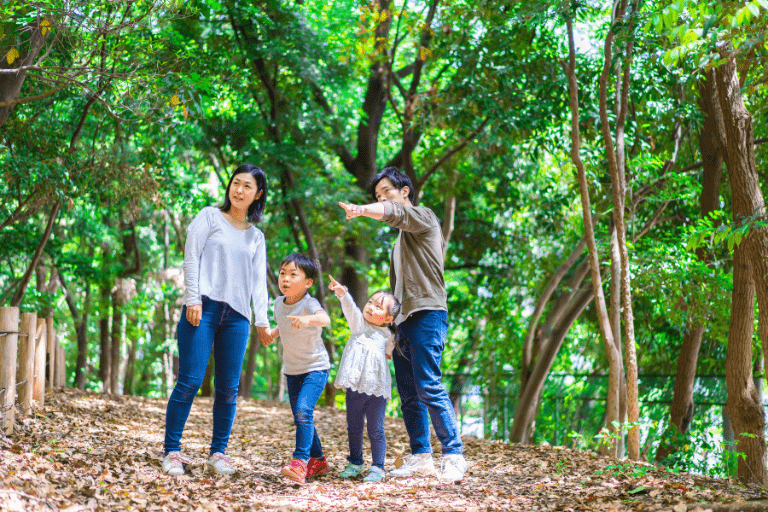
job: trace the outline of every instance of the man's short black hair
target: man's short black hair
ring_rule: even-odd
[[[382,179],[387,178],[392,183],[394,187],[401,191],[406,185],[409,189],[409,193],[408,197],[412,204],[414,201],[414,188],[410,179],[407,175],[402,173],[395,167],[387,167],[375,175],[371,184],[369,190],[375,202],[378,201],[376,194],[376,186]]]
[[[287,264],[292,262],[305,273],[306,278],[312,279],[315,283],[319,277],[320,269],[320,263],[300,253],[293,253],[285,257],[280,264],[279,269],[281,269]]]

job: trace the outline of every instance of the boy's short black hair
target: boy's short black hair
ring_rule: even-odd
[[[293,253],[285,257],[279,265],[279,269],[282,269],[284,265],[292,262],[305,273],[306,278],[313,280],[313,283],[317,281],[320,271],[320,263],[300,253]]]
[[[376,194],[376,186],[382,179],[387,178],[392,183],[394,187],[401,191],[407,185],[409,189],[409,199],[413,204],[415,195],[414,192],[414,188],[410,179],[407,175],[402,173],[395,167],[387,167],[375,175],[369,187],[369,191],[373,198],[374,202],[378,201]]]

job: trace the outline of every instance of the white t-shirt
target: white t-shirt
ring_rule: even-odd
[[[239,230],[232,225],[217,207],[205,207],[193,220],[188,227],[185,247],[184,270],[184,281],[185,287],[183,303],[188,306],[202,303],[202,295],[214,300],[226,303],[250,321],[252,301],[255,318],[254,325],[268,327],[268,298],[266,278],[266,251],[264,234],[257,228],[252,226],[246,230]]]
[[[280,339],[283,345],[283,372],[287,375],[299,375],[311,372],[330,369],[330,360],[321,337],[322,327],[310,325],[300,329],[294,328],[287,316],[299,316],[312,315],[323,309],[319,302],[308,293],[303,298],[293,305],[285,304],[285,296],[280,296],[275,299],[274,318],[279,329]]]

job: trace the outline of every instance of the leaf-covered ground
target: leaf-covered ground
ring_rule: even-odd
[[[279,467],[288,461],[294,445],[294,429],[289,407],[285,404],[249,400],[240,403],[228,450],[239,472],[231,476],[216,478],[203,472],[211,429],[211,399],[196,398],[184,436],[184,454],[192,460],[185,477],[168,477],[160,472],[166,401],[133,397],[116,397],[65,390],[46,397],[46,405],[36,418],[20,419],[13,437],[0,439],[0,511],[60,510],[70,512],[82,510],[196,511],[293,510],[375,510],[474,511],[479,510],[600,511],[621,510],[690,512],[696,510],[768,510],[767,490],[739,487],[728,482],[684,474],[676,475],[652,466],[634,466],[586,452],[549,447],[511,445],[470,438],[463,440],[470,469],[462,483],[444,484],[433,478],[390,480],[377,484],[339,480],[335,475],[344,467],[347,447],[344,412],[319,407],[314,417],[334,472],[300,487],[279,476]],[[407,439],[402,420],[388,417],[386,424],[388,439],[387,466],[392,468],[397,457],[407,453]]]

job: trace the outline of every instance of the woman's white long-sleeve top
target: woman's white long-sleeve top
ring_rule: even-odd
[[[387,399],[391,398],[391,375],[386,355],[391,354],[394,346],[394,337],[387,328],[374,325],[365,320],[362,313],[348,292],[340,300],[343,312],[349,324],[351,333],[350,338],[345,347],[338,369],[337,375],[334,383],[336,387],[348,389],[374,396],[381,396]]]
[[[217,207],[205,207],[193,220],[188,227],[185,247],[184,270],[184,281],[185,287],[183,303],[188,306],[202,303],[202,295],[214,300],[224,302],[251,321],[251,302],[253,303],[254,325],[268,327],[268,297],[266,279],[266,251],[264,235],[259,229],[253,226],[245,230],[236,229]]]

